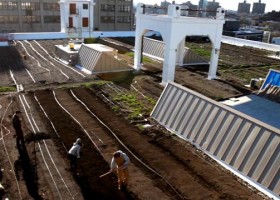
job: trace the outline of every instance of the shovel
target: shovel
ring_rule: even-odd
[[[101,178],[111,173],[113,171],[109,171],[109,172],[103,174],[98,177]]]

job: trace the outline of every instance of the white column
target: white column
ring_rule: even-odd
[[[175,48],[170,47],[166,46],[165,49],[164,56],[163,71],[162,78],[162,82],[161,84],[165,86],[168,82],[169,81],[174,81],[175,75],[175,70],[176,64],[175,66],[176,57],[176,53],[177,53]]]
[[[61,0],[59,3],[60,5],[60,11],[61,25],[61,32],[66,32],[66,22],[65,20],[66,16],[65,16],[66,14],[65,9],[65,5],[66,5],[64,1]]]
[[[217,70],[219,57],[221,42],[222,34],[223,24],[221,24],[217,26],[216,33],[214,35],[210,36],[211,38],[212,36],[211,41],[213,41],[212,46],[211,58],[209,70],[208,74],[208,78],[209,80],[217,78],[216,77]]]
[[[219,56],[220,50],[221,49],[217,46],[213,46],[211,55],[210,68],[209,66],[208,78],[209,80],[216,79],[216,75],[218,63]]]
[[[134,67],[138,72],[141,68],[141,60],[142,38],[143,30],[141,30],[141,22],[139,18],[140,18],[143,13],[143,7],[141,7],[145,4],[138,3],[137,5],[136,16],[136,23],[135,38],[135,44],[134,61]]]
[[[185,42],[185,38],[179,43],[177,51],[177,64],[181,66],[183,65],[184,53]]]
[[[91,0],[89,4],[89,23],[90,21],[89,26],[89,37],[92,37],[92,35],[94,28],[94,16],[93,18],[94,14],[94,7],[95,3]]]
[[[141,53],[142,45],[142,36],[140,31],[139,29],[141,28],[137,28],[137,27],[136,25],[135,36],[135,44],[134,61],[134,67],[138,72],[141,68],[141,55],[142,51]]]

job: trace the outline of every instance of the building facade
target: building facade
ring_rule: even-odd
[[[15,32],[35,32],[56,31],[60,31],[60,10],[59,5],[57,0],[26,0],[28,1],[20,0],[1,0],[0,5],[0,33]]]
[[[206,9],[207,11],[207,16],[216,16],[217,12],[217,10],[220,6],[218,1],[217,3],[215,0],[211,1],[212,2],[208,1]]]
[[[180,4],[183,6],[187,6],[190,10],[188,12],[188,16],[195,17],[199,16],[198,15],[198,5],[195,5],[190,2],[192,1],[190,1]]]
[[[265,9],[266,5],[267,4],[261,3],[261,0],[258,0],[260,1],[253,4],[252,14],[264,14],[265,13]]]
[[[208,1],[206,0],[199,0],[198,8],[202,10],[206,10],[207,5]]]
[[[245,0],[244,1],[243,3],[239,3],[238,6],[238,11],[236,11],[240,14],[250,14],[250,10],[251,4],[245,2],[247,1]]]
[[[105,31],[129,31],[133,29],[134,20],[133,7],[133,0],[95,0],[96,5],[94,7],[94,30]]]
[[[23,32],[56,32],[61,31],[61,27],[60,6],[58,0],[0,0],[0,33]],[[93,14],[94,24],[93,31],[129,31],[133,29],[133,23],[134,19],[133,10],[133,0],[95,0],[94,10]]]

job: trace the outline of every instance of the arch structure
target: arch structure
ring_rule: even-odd
[[[205,35],[209,37],[212,43],[212,48],[210,66],[208,74],[208,79],[215,79],[218,63],[223,28],[225,12],[224,8],[218,8],[216,16],[214,19],[206,18],[191,17],[181,16],[181,6],[172,4],[168,6],[168,11],[167,15],[153,15],[144,13],[145,7],[142,3],[137,3],[136,20],[135,43],[134,68],[137,70],[141,70],[141,58],[143,42],[142,42],[144,34],[150,30],[152,30],[160,32],[165,44],[163,67],[162,82],[163,85],[170,81],[174,81],[176,63],[182,65],[184,56],[185,36],[190,35],[192,36],[197,35]]]

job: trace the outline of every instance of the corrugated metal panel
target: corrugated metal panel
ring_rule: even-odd
[[[110,54],[110,53],[99,51],[96,49],[90,48],[89,46],[83,45],[80,48],[78,55],[77,64],[78,65],[90,71],[94,74],[95,73],[115,72],[122,71],[126,71],[133,70],[133,68],[129,66],[125,63],[117,59]]]
[[[158,58],[162,60],[164,57],[164,47],[165,45],[163,41],[156,40],[144,37],[143,40],[143,53],[146,55],[151,55]]]
[[[133,68],[129,66],[125,63],[119,60],[118,60],[105,52],[103,52],[100,58],[96,64],[93,70],[92,69],[93,73],[113,72],[120,71],[128,71],[133,70]]]
[[[89,46],[81,45],[78,55],[77,64],[89,70],[90,71],[92,71],[98,60],[101,55],[101,52],[99,52],[88,47]]]
[[[172,130],[181,137],[195,144],[197,147],[210,154],[239,172],[243,175],[263,186],[265,188],[278,195],[280,191],[279,187],[280,183],[280,130],[275,128],[235,110],[220,103],[214,101],[200,94],[174,83],[168,83],[156,105],[151,115],[155,119],[161,124]]]
[[[194,53],[194,52],[187,48],[185,50],[185,55],[183,61],[184,65],[198,65],[209,64],[209,62],[198,55]]]
[[[150,38],[144,37],[143,40],[143,54],[147,56],[150,56],[157,59],[162,60],[164,59],[164,52],[165,44],[163,41],[155,40]],[[209,64],[209,62],[202,58],[198,55],[191,51],[190,49],[186,48],[185,49],[183,63],[185,65],[194,65]]]

